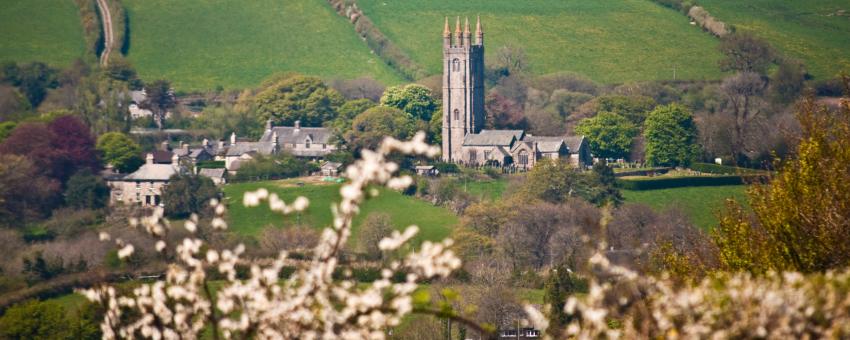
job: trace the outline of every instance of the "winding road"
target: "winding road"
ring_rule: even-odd
[[[103,66],[107,66],[112,48],[114,44],[114,40],[113,33],[111,17],[109,7],[105,0],[96,0],[98,7],[101,14],[101,19],[103,24],[104,40],[104,49],[100,57],[100,64]]]

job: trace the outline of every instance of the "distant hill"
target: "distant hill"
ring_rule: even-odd
[[[680,13],[647,0],[530,0],[526,1],[506,0],[439,0],[419,1],[397,0],[357,0],[361,10],[391,39],[433,74],[441,73],[441,35],[445,16],[449,16],[454,30],[454,15],[469,16],[471,21],[480,13],[484,25],[487,63],[492,63],[499,47],[509,44],[522,47],[526,53],[533,72],[539,74],[567,71],[583,74],[599,82],[610,83],[644,80],[673,79],[675,67],[677,79],[716,79],[723,76],[716,65],[721,56],[716,47],[719,41],[689,23],[688,18]]]
[[[66,66],[76,59],[83,57],[85,50],[82,28],[78,10],[73,1],[69,0],[0,0],[0,58],[0,62],[12,61],[17,62],[42,61],[55,66]]]
[[[698,0],[716,18],[736,26],[740,30],[750,31],[768,41],[785,55],[801,60],[806,64],[810,73],[820,78],[833,78],[842,72],[850,72],[850,0],[795,1],[791,0]]]
[[[387,83],[397,83],[402,80],[392,69],[371,53],[344,18],[337,15],[323,0],[252,0],[248,1],[204,0],[125,0],[130,26],[130,44],[128,57],[138,70],[143,79],[165,78],[171,80],[178,90],[195,90],[210,89],[220,85],[226,88],[242,88],[256,85],[273,73],[291,71],[324,77],[354,78],[366,75]]]

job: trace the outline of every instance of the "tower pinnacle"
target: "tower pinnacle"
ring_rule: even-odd
[[[480,14],[478,17],[477,15],[476,30],[476,44],[479,45],[483,45],[483,36],[484,34],[482,26],[480,19]]]
[[[460,20],[459,15],[456,19],[456,25],[455,32],[456,40],[456,44],[462,44],[462,33],[460,24]]]
[[[450,37],[451,35],[450,27],[449,26],[448,17],[445,17],[445,21],[444,32],[443,31],[444,37]]]

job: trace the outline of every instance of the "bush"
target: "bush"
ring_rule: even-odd
[[[196,168],[201,169],[212,169],[225,168],[225,161],[199,161],[195,166]]]
[[[244,181],[270,179],[279,179],[296,177],[314,172],[318,170],[318,165],[306,161],[287,154],[282,154],[272,157],[267,157],[261,156],[241,166],[237,174],[234,178],[234,181]]]
[[[460,172],[460,169],[456,164],[452,163],[439,162],[434,164],[435,169],[439,171],[440,174],[455,174]]]
[[[618,179],[617,182],[618,187],[624,190],[651,190],[672,188],[685,187],[713,186],[732,185],[740,185],[748,182],[749,177],[741,176],[706,176],[702,177],[675,177],[663,178],[641,179],[632,180]]]
[[[762,172],[761,170],[745,168],[722,165],[709,163],[695,163],[690,166],[691,170],[705,173],[726,175],[745,174],[756,174]]]
[[[187,217],[192,213],[199,213],[208,207],[208,202],[212,199],[221,196],[219,190],[209,178],[197,175],[175,175],[170,180],[169,184],[163,191],[162,197],[165,207],[166,214],[173,217],[183,218]]]
[[[106,207],[109,197],[110,192],[109,188],[101,177],[94,175],[90,169],[84,168],[75,174],[68,180],[64,194],[65,198],[65,202],[67,206],[79,209],[98,209]]]
[[[62,305],[54,301],[43,301],[32,300],[10,307],[0,320],[0,338],[7,339],[99,339],[101,336],[97,321],[100,317],[96,313],[93,304],[87,303],[75,313],[68,313]]]

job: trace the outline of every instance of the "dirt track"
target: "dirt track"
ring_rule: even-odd
[[[106,0],[97,0],[97,4],[100,12],[103,25],[104,39],[104,49],[100,57],[100,63],[102,66],[106,66],[108,62],[111,51],[114,44],[113,32],[112,25],[111,16],[108,4],[107,5]]]

